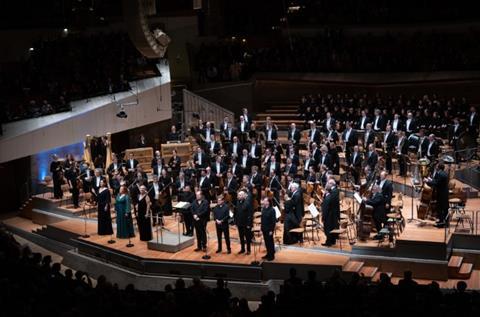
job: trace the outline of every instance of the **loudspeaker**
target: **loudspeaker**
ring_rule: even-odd
[[[122,1],[125,23],[131,40],[143,56],[153,59],[162,58],[166,52],[170,38],[165,33],[158,29],[152,32],[149,25],[147,16],[156,14],[155,0],[124,0]]]

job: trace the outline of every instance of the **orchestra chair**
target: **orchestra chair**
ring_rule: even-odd
[[[341,250],[343,249],[342,244],[342,239],[345,238],[347,238],[349,242],[350,240],[349,236],[349,232],[347,229],[349,221],[348,219],[340,219],[339,224],[339,228],[330,231],[331,234],[337,234],[338,236],[336,240],[337,241],[338,241],[340,249]]]
[[[42,192],[42,197],[45,198],[45,194],[46,194],[51,191],[48,190],[49,186],[53,183],[52,177],[48,175],[47,176],[46,175],[41,183],[44,187],[43,194]],[[53,196],[53,191],[52,194]]]
[[[306,219],[303,218],[301,222],[299,227],[289,230],[290,233],[294,233],[301,234],[302,236],[302,242],[300,242],[300,244],[302,247],[305,240],[305,231]]]

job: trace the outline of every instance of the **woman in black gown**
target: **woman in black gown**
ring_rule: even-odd
[[[141,241],[148,241],[152,240],[151,220],[147,212],[150,207],[150,200],[147,191],[147,189],[143,184],[140,188],[140,193],[138,197],[137,212],[137,223]]]
[[[100,184],[99,193],[97,199],[98,201],[97,206],[98,228],[98,235],[112,235],[113,233],[111,216],[110,212],[111,196],[109,189],[107,188],[106,179],[101,179]]]
[[[164,216],[168,216],[172,215],[172,209],[173,211],[171,193],[171,189],[170,185],[173,183],[173,179],[169,176],[166,170],[164,169],[160,178],[159,179],[159,183],[161,184],[161,188],[162,194],[164,199],[163,200],[164,202],[161,207],[161,211],[162,211]]]

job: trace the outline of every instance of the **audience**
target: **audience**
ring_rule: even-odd
[[[317,280],[315,272],[311,271],[305,281],[298,277],[295,269],[290,269],[290,277],[283,282],[277,295],[271,291],[261,297],[258,309],[252,313],[246,299],[233,298],[224,280],[218,279],[216,288],[209,288],[197,278],[193,278],[191,286],[187,287],[183,279],[178,279],[173,286],[168,284],[163,291],[137,291],[131,283],[123,290],[103,276],[99,276],[95,284],[87,273],[79,271],[74,273],[69,268],[62,273],[59,263],[52,263],[51,257],[32,252],[28,247],[22,248],[16,240],[4,228],[0,228],[0,299],[2,310],[12,316],[50,315],[55,316],[88,316],[92,314],[103,316],[163,315],[168,316],[233,316],[237,317],[264,316],[298,316],[316,310],[323,315],[330,314],[378,315],[387,313],[395,315],[410,313],[417,315],[421,313],[449,315],[474,316],[480,314],[480,297],[477,291],[467,291],[465,282],[459,281],[455,290],[441,290],[436,282],[425,285],[418,285],[412,278],[411,272],[406,272],[404,277],[397,286],[392,283],[388,275],[382,274],[378,283],[372,283],[363,277],[354,274],[348,283],[343,280],[339,271],[335,272],[330,279],[322,282]]]
[[[0,65],[0,100],[0,105],[3,105],[2,121],[10,121],[41,116],[69,110],[71,101],[101,95],[124,91],[130,88],[127,82],[158,74],[152,62],[148,62],[135,48],[125,33],[115,33],[103,34],[99,33],[90,35],[74,34],[52,40],[42,40],[34,44],[26,59],[20,62]]]

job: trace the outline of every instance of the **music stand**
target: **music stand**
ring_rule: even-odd
[[[128,248],[130,248],[134,246],[134,245],[131,241],[131,236],[129,233],[128,238],[128,244],[125,246]],[[133,225],[133,220],[131,212],[130,212],[128,217],[127,215],[127,219],[129,219],[132,223],[132,227]]]
[[[188,210],[191,206],[192,205],[188,202],[179,202],[174,206],[173,207],[174,209],[179,210],[178,213],[180,210],[184,211]],[[181,243],[180,224],[180,218],[178,215],[177,220],[177,225],[178,237],[178,241],[179,245]]]
[[[256,242],[253,241],[251,242],[252,244],[254,256],[254,260],[251,263],[251,265],[257,266],[261,263],[257,260],[257,255]],[[252,227],[252,237],[256,231],[260,232],[261,235],[260,229],[255,229],[255,231],[254,231]],[[261,236],[259,239],[260,241],[258,243],[260,249],[261,246],[261,238],[262,240]]]
[[[423,223],[424,225],[424,221],[420,220],[421,219],[414,218],[413,214],[414,206],[414,194],[416,191],[416,186],[417,188],[418,184],[416,184],[414,179],[412,177],[411,182],[411,217],[406,221],[409,223],[416,221],[417,222],[422,225]]]
[[[84,235],[83,233],[82,238],[89,238],[90,236],[87,232],[87,214],[85,206],[85,203],[83,207],[84,215]]]

